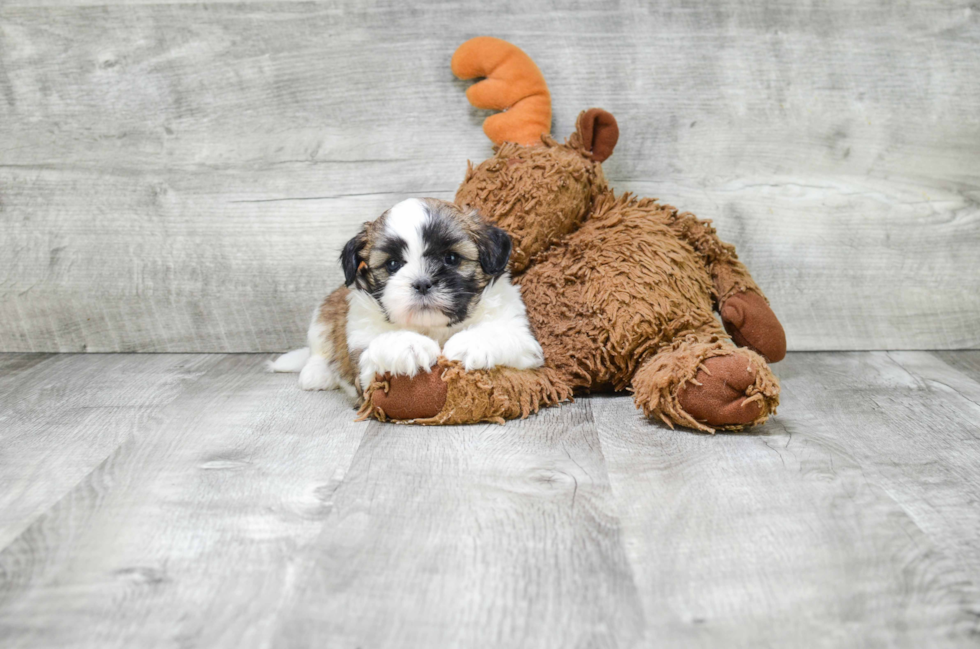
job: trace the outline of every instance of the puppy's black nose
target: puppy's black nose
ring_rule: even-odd
[[[429,292],[432,287],[432,282],[427,278],[422,278],[424,279],[419,279],[414,282],[413,286],[417,292],[421,295],[425,295]]]

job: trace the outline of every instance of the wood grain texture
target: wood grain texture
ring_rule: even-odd
[[[784,390],[778,416],[750,434],[709,436],[686,434],[651,426],[624,412],[616,399],[592,399],[603,450],[648,623],[648,639],[662,646],[809,646],[975,646],[980,633],[980,574],[977,570],[980,483],[975,468],[980,465],[978,405],[936,381],[938,376],[976,394],[980,385],[924,353],[794,354],[777,366]]]
[[[578,110],[599,104],[618,116],[623,136],[605,171],[617,188],[652,196],[715,221],[723,237],[735,243],[786,326],[790,349],[970,348],[980,346],[980,111],[980,13],[974,3],[931,0],[909,6],[848,0],[812,5],[783,1],[763,4],[602,2],[576,8],[539,7],[531,3],[358,3],[352,0],[308,3],[155,4],[125,3],[4,3],[0,8],[0,300],[0,349],[16,351],[257,351],[285,349],[300,345],[312,306],[340,279],[336,253],[358,225],[407,195],[451,196],[468,159],[480,160],[490,152],[479,126],[486,113],[469,108],[447,65],[453,49],[467,37],[487,32],[516,42],[537,60],[553,90],[556,136],[568,135]]]
[[[974,647],[980,637],[980,444],[980,382],[968,372],[978,353],[794,353],[778,366],[784,393],[778,416],[750,434],[704,435],[648,423],[625,397],[588,398],[506,425],[425,428],[353,421],[351,405],[338,393],[302,393],[294,375],[268,374],[257,356],[80,355],[63,357],[0,354],[0,540],[0,646],[13,648],[166,646],[221,648],[300,646],[359,647],[707,647]],[[12,486],[31,507],[6,498]],[[94,414],[83,415],[79,400],[94,404]]]
[[[128,356],[112,355],[93,357],[74,355],[4,355],[0,361],[0,393],[3,405],[0,410],[0,548],[5,547],[29,525],[73,489],[101,463],[128,437],[151,423],[161,410],[197,381],[201,374],[216,363],[217,357],[194,357],[163,355]]]
[[[643,615],[622,542],[593,419],[586,400],[506,425],[425,428],[372,424],[336,497],[336,518],[326,527],[298,573],[304,575],[277,637],[283,646],[384,647],[632,647],[643,631]]]
[[[975,381],[980,382],[980,351],[971,351],[961,350],[959,351],[935,352],[934,355],[948,365],[971,378]]]
[[[294,562],[331,514],[333,496],[366,425],[353,423],[354,409],[341,396],[300,391],[294,377],[264,373],[263,359],[253,356],[189,357],[185,362],[209,365],[190,390],[144,425],[130,428],[123,416],[119,421],[124,439],[108,457],[0,553],[0,644],[6,647],[129,647],[158,645],[208,647],[267,646],[283,599],[297,578]],[[110,370],[102,357],[85,356],[92,370]],[[126,398],[126,390],[105,388],[105,398]]]

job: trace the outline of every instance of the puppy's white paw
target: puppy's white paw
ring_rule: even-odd
[[[462,331],[451,337],[446,343],[443,349],[443,354],[447,359],[461,362],[466,370],[493,369],[498,363],[497,356],[499,341],[491,341],[473,331]]]
[[[362,354],[360,360],[360,378],[362,389],[366,389],[376,374],[383,374],[389,372],[394,375],[414,376],[420,371],[428,371],[436,361],[440,352],[439,345],[432,339],[414,332],[400,331],[386,333],[376,337]]]
[[[506,366],[518,369],[531,369],[543,365],[543,351],[538,343],[529,332],[520,332],[516,335],[509,332],[491,332],[478,329],[462,330],[447,341],[443,349],[443,354],[447,359],[461,362],[467,371],[473,370],[490,369],[499,366]]]
[[[299,385],[302,390],[328,390],[340,387],[341,379],[336,370],[326,358],[314,355],[309,358],[301,370],[299,377]]]

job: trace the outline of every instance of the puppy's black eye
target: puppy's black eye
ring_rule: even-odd
[[[458,266],[461,260],[460,256],[454,252],[450,252],[446,254],[444,261],[446,265],[452,267]]]
[[[394,259],[389,259],[385,264],[385,268],[389,274],[393,274],[397,272],[403,265],[401,261]]]

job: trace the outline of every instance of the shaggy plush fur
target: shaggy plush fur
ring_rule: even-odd
[[[734,348],[726,337],[700,331],[683,335],[653,356],[638,370],[632,381],[635,403],[649,417],[658,418],[671,427],[676,424],[712,433],[714,428],[736,430],[765,421],[769,414],[774,414],[778,403],[779,386],[764,360],[752,350]],[[693,398],[688,386],[702,386],[712,378],[712,361],[720,358],[737,360],[733,367],[718,367],[729,372],[720,378],[721,399],[711,392]]]
[[[494,156],[475,167],[469,163],[466,176],[455,197],[455,203],[472,207],[510,234],[513,245],[509,267],[514,274],[523,273],[532,257],[550,247],[556,240],[578,228],[585,219],[592,201],[600,194],[609,191],[600,165],[590,161],[577,150],[559,144],[549,136],[544,135],[540,146],[528,147],[510,143],[501,144]]]
[[[632,390],[636,405],[650,418],[699,430],[736,429],[765,421],[778,405],[779,386],[767,363],[781,360],[786,350],[785,334],[763,295],[731,245],[721,242],[711,224],[650,199],[614,194],[608,186],[600,164],[612,154],[620,132],[614,117],[599,108],[581,113],[575,131],[563,145],[550,138],[550,104],[540,71],[520,49],[498,39],[479,37],[460,46],[452,65],[460,78],[487,77],[467,92],[477,107],[511,110],[487,119],[487,133],[496,144],[493,157],[474,167],[471,163],[455,198],[459,206],[474,208],[510,234],[514,244],[510,268],[521,289],[530,323],[545,355],[545,367],[529,372],[502,368],[469,373],[443,359],[431,374],[409,379],[379,375],[367,392],[361,415],[431,424],[493,421],[523,416],[569,397],[572,392]]]
[[[576,389],[593,389],[600,386],[620,390],[628,387],[637,367],[663,343],[686,331],[716,325],[711,308],[710,275],[696,253],[673,234],[666,223],[673,210],[648,201],[639,201],[627,194],[618,198],[606,193],[596,201],[590,219],[564,242],[545,253],[519,280],[534,330],[545,352],[546,364],[559,370],[561,378]]]
[[[519,417],[565,399],[573,391],[633,391],[636,404],[648,417],[700,430],[735,429],[765,421],[778,405],[778,384],[764,359],[757,353],[736,347],[713,312],[735,296],[764,296],[730,245],[719,240],[711,224],[650,199],[614,194],[583,142],[583,121],[597,119],[595,111],[582,114],[577,130],[563,146],[546,135],[538,147],[503,144],[491,159],[470,167],[455,199],[460,205],[476,208],[511,234],[516,246],[511,265],[523,295],[531,325],[545,353],[546,368],[532,372],[501,369],[490,372],[462,372],[458,366],[443,365],[442,381],[448,384],[446,401],[436,414],[416,412],[416,423],[459,423]],[[717,390],[730,391],[732,385],[742,386],[734,394],[701,394],[698,389],[711,377],[712,357],[735,355],[744,360],[744,370],[713,366],[745,376],[722,376]],[[374,384],[360,413],[386,420],[389,416],[374,400],[400,404],[390,383],[382,380]],[[779,360],[785,350],[785,341],[770,351],[770,359]],[[686,402],[692,410],[703,409],[699,419],[683,407]],[[712,407],[725,415],[715,419]]]
[[[483,422],[502,423],[508,419],[524,418],[544,407],[557,404],[572,398],[572,389],[561,381],[555,371],[547,367],[533,370],[519,370],[507,367],[498,367],[491,370],[465,371],[460,363],[440,358],[438,366],[426,377],[401,382],[401,386],[395,386],[402,377],[379,377],[369,388],[370,399],[366,400],[359,411],[359,420],[374,417],[382,421],[394,420],[426,425],[447,425]],[[401,398],[396,405],[387,396],[396,389],[411,390],[418,384],[426,385],[439,380],[448,388],[435,400],[414,400],[409,404]],[[398,409],[387,412],[385,408],[388,403]],[[398,411],[405,416],[397,417]]]

